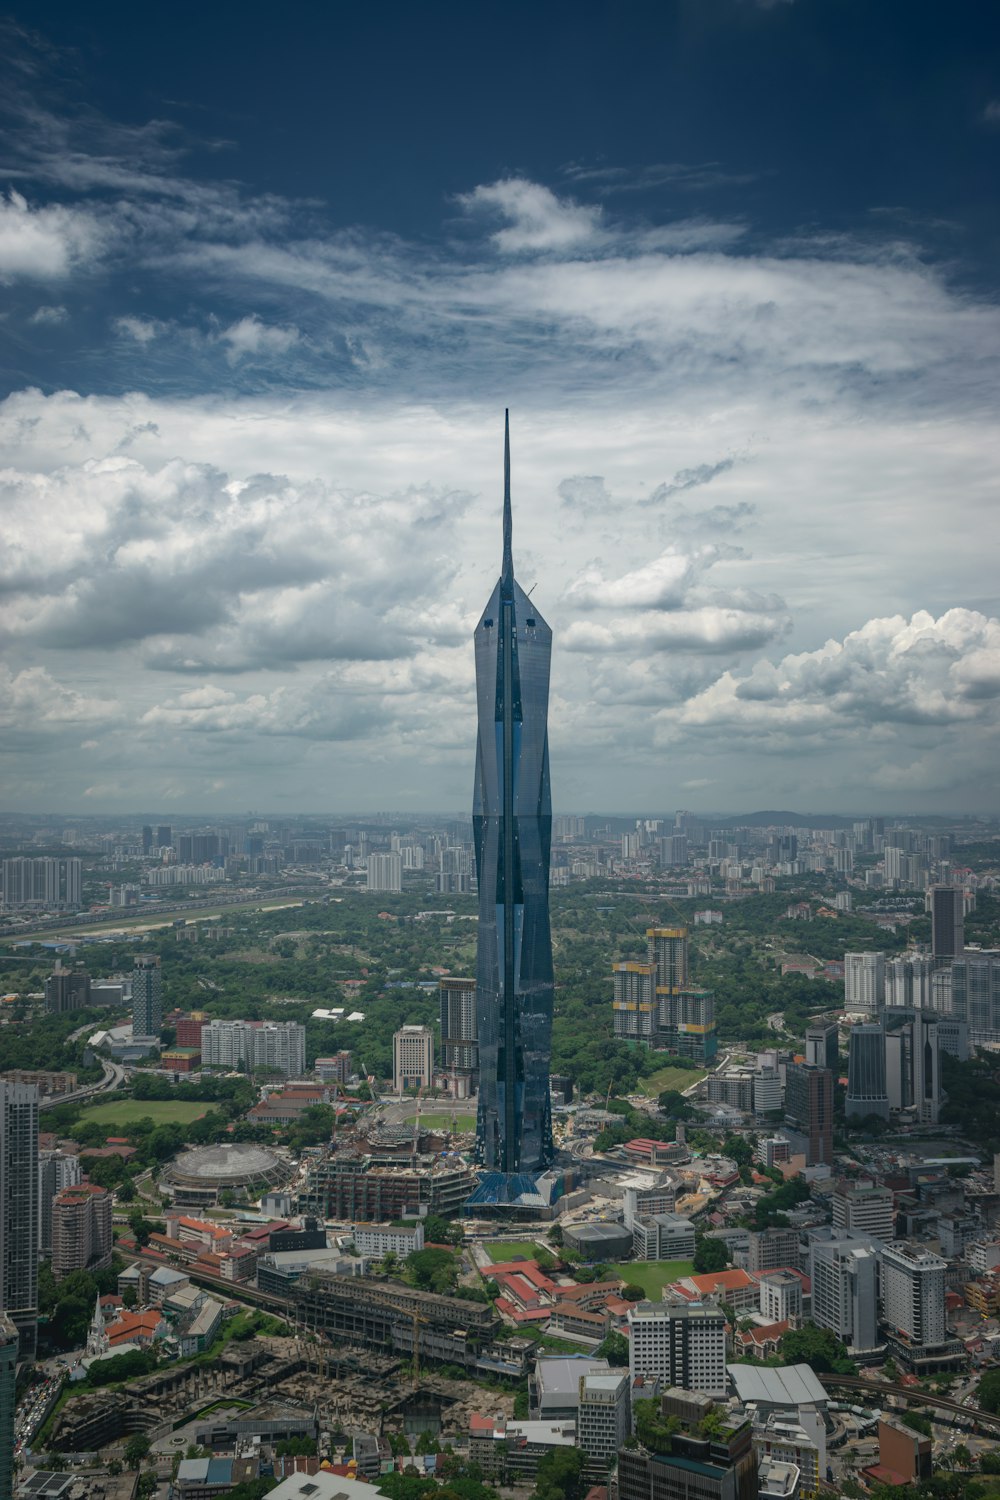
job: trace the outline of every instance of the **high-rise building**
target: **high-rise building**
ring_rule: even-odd
[[[688,862],[688,840],[685,833],[676,833],[659,839],[660,863],[663,868],[685,866]]]
[[[936,962],[927,954],[908,953],[887,959],[885,969],[885,1004],[887,1008],[904,1008],[923,1009],[932,1007],[932,978]]]
[[[393,1035],[393,1079],[395,1091],[403,1093],[407,1088],[430,1087],[433,1080],[434,1037],[431,1028],[420,1025],[404,1025]]]
[[[670,1052],[693,1059],[701,1063],[708,1063],[716,1055],[717,1043],[714,1004],[714,992],[710,990],[686,988],[668,996],[660,996],[658,1002],[659,1021],[656,1036],[657,1044]]]
[[[72,1187],[82,1181],[82,1167],[78,1156],[55,1150],[47,1150],[39,1153],[39,1248],[43,1256],[51,1254],[52,1246],[52,1210],[55,1197],[66,1188]]]
[[[0,1311],[12,1318],[20,1333],[20,1360],[34,1360],[37,1339],[37,1282],[39,1213],[38,1090],[33,1086],[0,1081]]]
[[[947,961],[961,957],[964,949],[964,918],[965,910],[963,890],[947,886],[934,886],[927,892],[932,924],[932,955],[934,959]]]
[[[158,825],[156,833],[156,846],[161,849],[170,848],[172,845],[173,838],[171,825]]]
[[[242,1020],[212,1020],[201,1028],[202,1064],[237,1070],[267,1069],[292,1077],[301,1076],[305,1069],[305,1027],[295,1022],[250,1022]]]
[[[848,1117],[874,1115],[887,1120],[890,1108],[886,1062],[885,1029],[881,1021],[870,1024],[856,1024],[851,1027],[849,1041],[848,1080],[845,1112]]]
[[[133,1037],[159,1038],[162,1028],[162,975],[159,956],[150,954],[138,954],[134,960],[132,984]]]
[[[945,1315],[945,1278],[948,1262],[924,1247],[899,1243],[883,1247],[880,1254],[880,1295],[882,1319],[890,1333],[902,1337],[908,1345],[926,1348],[943,1344],[947,1338]]]
[[[726,1320],[721,1308],[715,1302],[695,1302],[679,1305],[643,1301],[628,1311],[630,1374],[632,1384],[639,1376],[660,1378],[663,1384],[710,1395],[720,1400],[726,1392]]]
[[[76,857],[65,858],[43,857],[14,857],[2,861],[3,902],[6,906],[75,907],[82,903],[82,861]]]
[[[786,1067],[785,1112],[806,1138],[806,1165],[833,1165],[833,1076],[829,1069],[794,1063]]]
[[[549,1084],[553,998],[553,979],[549,905],[551,810],[547,720],[552,631],[513,575],[509,424],[505,428],[502,572],[475,632],[478,723],[473,822],[479,897],[477,988],[480,1078],[476,1146],[481,1163],[504,1174],[541,1172],[553,1157]]]
[[[969,1042],[986,1045],[1000,1042],[1000,955],[991,952],[976,957],[967,952],[950,965],[951,1017],[968,1025]]]
[[[845,1007],[848,1011],[877,1011],[885,1004],[885,954],[881,952],[865,952],[861,953],[844,953]]]
[[[58,960],[54,972],[45,980],[45,1006],[49,1013],[56,1014],[87,1007],[90,1002],[91,983],[89,974],[83,967],[65,968]]]
[[[439,995],[442,1068],[452,1076],[456,1084],[456,1090],[467,1096],[473,1092],[478,1072],[478,1057],[476,983],[474,979],[446,976],[439,980]]]
[[[895,1217],[894,1198],[891,1189],[869,1181],[853,1182],[844,1179],[838,1183],[831,1200],[833,1228],[845,1236],[852,1234],[864,1234],[883,1243],[891,1243],[895,1235]]]
[[[767,1493],[791,1495],[791,1490],[765,1491],[749,1420],[741,1415],[713,1413],[713,1403],[706,1398],[671,1388],[660,1400],[660,1417],[674,1420],[675,1430],[661,1450],[652,1451],[635,1444],[620,1449],[618,1467],[618,1500],[756,1500]]]
[[[151,852],[153,845],[153,828],[149,825],[143,825],[141,833],[142,854],[147,857]]]
[[[14,1460],[15,1438],[16,1385],[19,1338],[18,1328],[6,1314],[0,1312],[0,1500],[12,1500],[14,1493]]]
[[[932,1012],[901,1010],[883,1015],[885,1035],[886,1077],[890,1111],[898,1110],[911,1112],[919,1124],[938,1124],[941,1102],[940,1059],[942,1036],[938,1016]]]
[[[656,966],[656,993],[661,1006],[661,1022],[669,1022],[669,1005],[665,1010],[663,1002],[687,988],[689,973],[689,936],[687,927],[647,928],[648,961]]]
[[[613,965],[613,1019],[615,1036],[625,1040],[650,1040],[654,1033],[657,1011],[655,991],[656,981],[656,964],[629,961]]]
[[[624,1370],[614,1370],[607,1373],[594,1372],[581,1374],[579,1381],[579,1400],[577,1416],[577,1443],[592,1462],[611,1462],[629,1435],[631,1425],[629,1376]]]
[[[52,1271],[57,1281],[77,1270],[97,1271],[111,1264],[113,1246],[112,1223],[112,1196],[106,1189],[90,1183],[81,1183],[58,1192],[52,1203]]]
[[[826,1025],[815,1025],[807,1028],[805,1034],[805,1059],[808,1065],[816,1067],[827,1068],[836,1075],[839,1069],[839,1037],[837,1023],[833,1023]]]
[[[402,859],[398,851],[388,853],[374,853],[368,856],[366,864],[367,874],[367,890],[371,892],[390,893],[400,893],[402,889]]]
[[[870,1350],[878,1345],[878,1244],[865,1239],[852,1237],[813,1242],[811,1247],[810,1272],[812,1291],[812,1319],[819,1327],[830,1329],[847,1347],[859,1350]]]

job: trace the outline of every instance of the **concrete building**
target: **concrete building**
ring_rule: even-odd
[[[641,1302],[627,1314],[630,1338],[630,1377],[633,1382],[639,1377],[660,1377],[666,1384],[690,1391],[702,1392],[720,1400],[726,1392],[726,1354],[725,1317],[717,1303],[695,1302],[681,1305]]]
[[[372,1256],[380,1259],[390,1252],[402,1258],[424,1248],[424,1227],[418,1222],[410,1226],[384,1224],[358,1223],[353,1226],[352,1234],[355,1247],[362,1256]]]
[[[879,1454],[879,1479],[895,1485],[920,1483],[933,1478],[933,1440],[916,1432],[901,1422],[888,1417],[881,1417],[878,1426]]]
[[[374,853],[368,856],[366,864],[367,874],[367,891],[375,893],[400,893],[402,889],[402,859],[398,851],[388,853]]]
[[[882,1247],[880,1254],[880,1302],[882,1319],[890,1332],[914,1347],[931,1348],[945,1343],[947,1336],[945,1317],[945,1280],[947,1261],[921,1246],[898,1243]]]
[[[854,1182],[842,1179],[837,1185],[831,1198],[833,1228],[843,1237],[859,1234],[869,1236],[885,1244],[891,1243],[895,1236],[895,1213],[893,1192],[888,1188],[866,1181]]]
[[[618,1458],[618,1500],[758,1500],[758,1458],[752,1442],[750,1421],[726,1415],[717,1424],[710,1436],[705,1434],[704,1421],[711,1411],[711,1402],[693,1398],[684,1390],[668,1390],[660,1402],[663,1417],[678,1417],[680,1425],[670,1438],[668,1451],[651,1452],[642,1447],[622,1448]]]
[[[584,1374],[580,1376],[577,1427],[577,1443],[592,1461],[607,1463],[615,1458],[619,1449],[629,1435],[631,1423],[629,1375],[623,1369],[606,1373]]]
[[[817,1326],[829,1329],[850,1349],[869,1350],[878,1346],[878,1305],[877,1294],[879,1247],[876,1242],[858,1238],[813,1241],[810,1259],[810,1272],[812,1295],[812,1320]]]
[[[140,954],[135,957],[132,978],[133,1038],[159,1038],[163,1028],[162,1013],[162,976],[159,956],[150,954]]]
[[[37,1283],[39,1214],[38,1090],[28,1085],[0,1082],[0,1311],[11,1317],[19,1332],[19,1359],[34,1360],[37,1340]]]
[[[223,1067],[231,1071],[269,1070],[290,1077],[300,1077],[305,1071],[306,1049],[305,1027],[298,1022],[250,1022],[242,1020],[212,1020],[201,1028],[202,1065]]]
[[[531,1416],[551,1422],[577,1419],[582,1378],[588,1375],[600,1375],[609,1376],[615,1373],[607,1360],[586,1356],[542,1356],[535,1361],[534,1370],[529,1379],[529,1397]]]
[[[613,1019],[615,1036],[624,1040],[651,1041],[656,1027],[657,1013],[656,980],[657,969],[654,962],[621,962],[613,966]]]
[[[760,1313],[771,1323],[788,1322],[793,1329],[801,1324],[803,1313],[802,1279],[791,1270],[774,1270],[763,1274],[760,1279]]]
[[[675,1213],[662,1213],[633,1219],[631,1231],[635,1259],[643,1261],[682,1260],[693,1258],[695,1250],[695,1226],[690,1219]]]
[[[928,890],[927,903],[930,911],[932,926],[931,950],[933,958],[938,961],[951,961],[962,956],[964,948],[965,897],[963,889],[937,884]]]
[[[53,1202],[58,1192],[82,1182],[82,1168],[79,1156],[55,1150],[47,1150],[39,1152],[39,1249],[43,1257],[52,1253],[52,1214]]]
[[[393,1034],[393,1085],[396,1092],[402,1094],[407,1088],[430,1087],[433,1080],[434,1052],[434,1034],[428,1026],[406,1024]]]
[[[798,1231],[792,1228],[775,1227],[766,1230],[748,1232],[746,1269],[752,1273],[766,1272],[782,1268],[800,1269],[801,1251]]]
[[[57,1281],[77,1270],[99,1271],[111,1264],[113,1246],[112,1223],[112,1196],[107,1190],[94,1184],[80,1182],[57,1193],[52,1202],[52,1271]]]
[[[16,1388],[16,1375],[18,1355],[18,1329],[11,1319],[0,1311],[0,1500],[12,1500],[14,1492],[14,1467]]]
[[[951,1020],[967,1023],[969,1041],[985,1045],[1000,1043],[1000,955],[986,952],[979,957],[968,951],[950,965]]]
[[[855,1024],[850,1031],[847,1097],[844,1104],[847,1117],[865,1117],[872,1115],[888,1121],[890,1107],[886,1066],[885,1029],[881,1021],[870,1024]]]
[[[908,953],[887,958],[885,969],[885,1004],[888,1009],[897,1008],[930,1009],[932,1005],[932,977],[935,967],[935,960],[928,954]]]
[[[847,1011],[877,1011],[885,1004],[885,954],[881,952],[865,952],[861,953],[844,953],[845,1007]]]
[[[826,1025],[815,1025],[807,1028],[805,1034],[805,1058],[807,1065],[830,1069],[835,1075],[839,1068],[839,1036],[837,1023]]]
[[[752,1082],[752,1107],[755,1114],[764,1114],[779,1111],[783,1108],[783,1091],[781,1075],[777,1068],[759,1067],[754,1070]]]
[[[83,967],[66,968],[58,960],[55,969],[45,982],[45,1005],[47,1013],[58,1014],[87,1007],[90,1003],[91,995],[91,981],[88,972]]]
[[[446,976],[439,980],[440,1038],[441,1066],[453,1081],[453,1091],[457,1097],[468,1097],[475,1092],[478,1075],[478,1035],[475,979]]]

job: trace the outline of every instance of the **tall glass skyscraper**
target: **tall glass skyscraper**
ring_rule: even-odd
[[[473,819],[479,894],[477,1005],[480,1075],[477,1130],[477,1151],[482,1165],[504,1174],[536,1174],[548,1167],[553,1156],[549,1088],[553,994],[553,977],[548,897],[551,837],[551,806],[547,728],[551,630],[513,576],[509,430],[509,417],[505,422],[502,572],[475,632],[478,726]],[[513,1196],[523,1188],[510,1184]]]

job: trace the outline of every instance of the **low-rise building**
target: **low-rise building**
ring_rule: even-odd
[[[353,1227],[352,1235],[355,1247],[360,1254],[380,1258],[390,1252],[403,1258],[424,1248],[424,1228],[420,1222],[406,1225],[357,1223]]]
[[[470,1421],[469,1436],[469,1461],[478,1465],[487,1480],[496,1480],[503,1484],[526,1483],[536,1477],[540,1460],[557,1449],[577,1447],[577,1427],[574,1421],[554,1422],[505,1420],[499,1417],[473,1415]]]

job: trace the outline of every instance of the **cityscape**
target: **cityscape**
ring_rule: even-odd
[[[28,1],[0,20],[0,685],[0,1500],[987,1500],[1000,1495],[1000,613],[995,562],[1000,12],[860,0],[687,0],[487,12],[458,7],[77,7]]]

